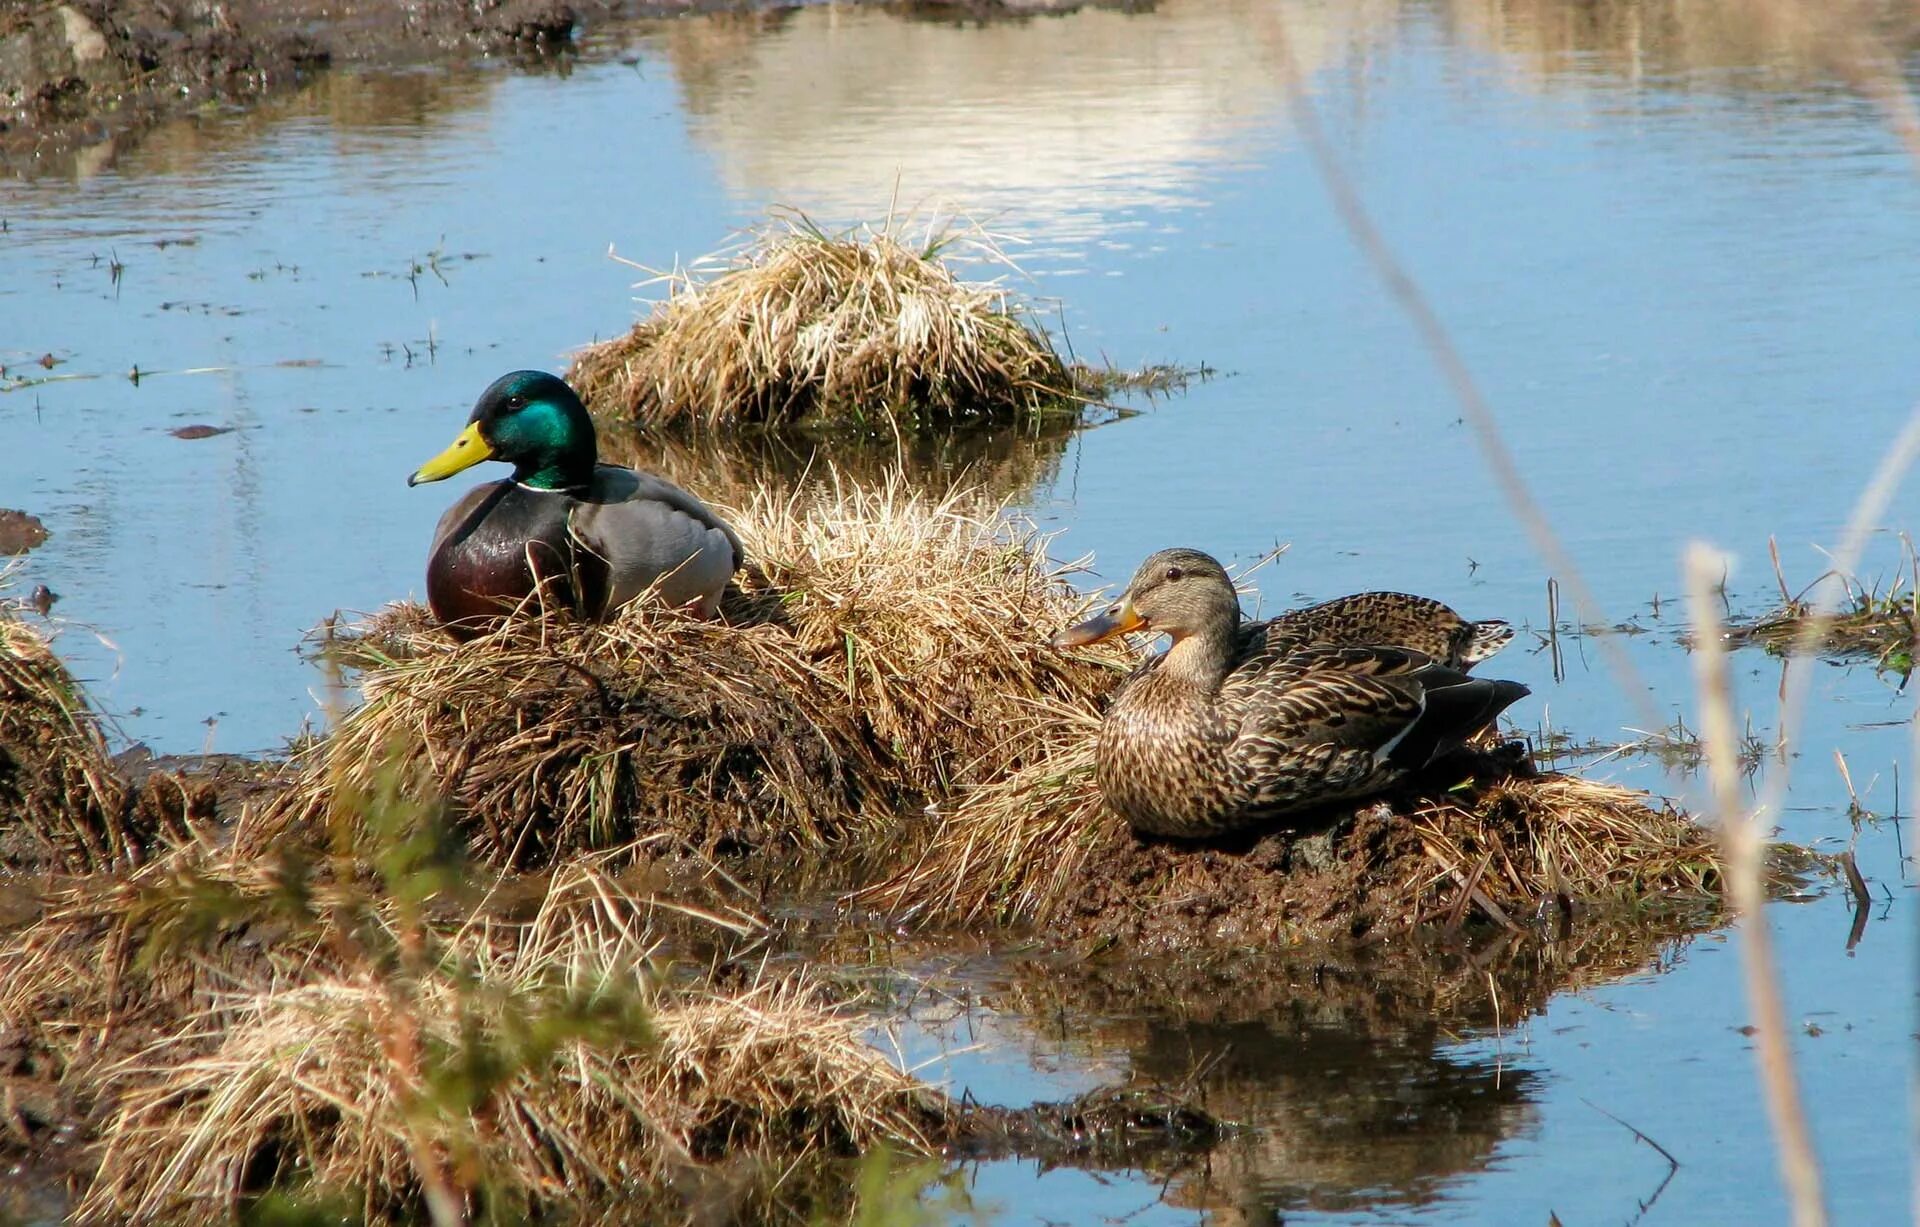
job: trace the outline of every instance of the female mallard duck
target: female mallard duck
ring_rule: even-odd
[[[1501,647],[1513,634],[1504,623],[1467,623],[1440,602],[1394,593],[1364,593],[1263,622],[1243,625],[1236,589],[1217,560],[1196,550],[1171,549],[1146,559],[1116,606],[1055,636],[1057,647],[1085,645],[1134,629],[1169,634],[1172,648],[1134,673],[1118,691],[1101,725],[1096,752],[1096,779],[1105,799],[1139,831],[1194,838],[1239,830],[1276,816],[1379,791],[1459,746],[1529,691],[1517,682],[1469,678],[1464,669]]]
[[[585,617],[602,618],[655,585],[667,602],[713,616],[723,589],[744,558],[734,531],[700,500],[656,475],[597,462],[595,426],[578,397],[564,381],[546,372],[517,370],[486,388],[457,441],[409,476],[408,486],[444,479],[486,459],[514,464],[512,477],[478,486],[458,500],[440,519],[427,565],[427,599],[432,613],[456,638],[471,638],[536,590]]]

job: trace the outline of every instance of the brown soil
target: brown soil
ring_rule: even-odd
[[[579,20],[628,7],[617,0],[420,0],[400,5],[387,0],[198,0],[168,3],[161,0],[0,0],[0,168],[30,174],[63,152],[96,143],[212,102],[246,102],[298,83],[334,64],[394,64],[523,50],[538,54],[568,41]]]
[[[23,554],[45,542],[49,534],[42,521],[32,514],[19,510],[0,508],[0,554],[10,555]]]
[[[1197,844],[1141,837],[1127,832],[1100,842],[1077,874],[1071,907],[1055,922],[1073,935],[1136,950],[1189,948],[1197,944],[1230,947],[1285,945],[1302,939],[1341,942],[1368,938],[1381,925],[1400,927],[1410,911],[1406,866],[1426,863],[1424,840],[1403,807],[1382,801],[1323,819],[1324,825]],[[1488,917],[1468,906],[1460,918],[1484,922]],[[1450,887],[1434,887],[1435,903]]]
[[[388,67],[506,55],[546,56],[568,47],[582,27],[612,18],[732,7],[734,0],[339,0],[0,0],[0,174],[33,175],[58,166],[75,151],[138,132],[167,117],[215,104],[244,104],[301,84],[332,66]],[[970,0],[962,5],[934,6],[943,19],[963,12],[978,20],[1071,9],[1080,0]],[[905,14],[919,6],[894,4]]]

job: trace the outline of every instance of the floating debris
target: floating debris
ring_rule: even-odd
[[[218,426],[207,424],[192,424],[171,429],[168,433],[176,439],[189,440],[196,440],[208,438],[232,432],[235,428],[230,426]]]

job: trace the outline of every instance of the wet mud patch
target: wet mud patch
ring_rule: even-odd
[[[38,517],[21,510],[0,508],[0,554],[9,555],[23,554],[43,544],[50,536],[44,524]]]
[[[240,0],[219,5],[74,0],[70,3],[12,6],[0,19],[0,164],[20,174],[58,165],[59,155],[139,131],[160,119],[213,102],[244,103],[300,83],[332,65],[404,63],[520,48],[541,49],[568,42],[582,13],[603,13],[622,6],[598,0],[485,0],[481,3],[441,0],[399,5],[361,0],[340,4],[309,0]]]

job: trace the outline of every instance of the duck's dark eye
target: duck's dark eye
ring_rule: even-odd
[[[526,396],[519,394],[515,394],[508,397],[506,403],[506,407],[510,410],[518,410],[524,408],[528,403]]]
[[[1164,576],[1165,580],[1170,582],[1182,579],[1185,573],[1181,567],[1176,565],[1167,567]]]

